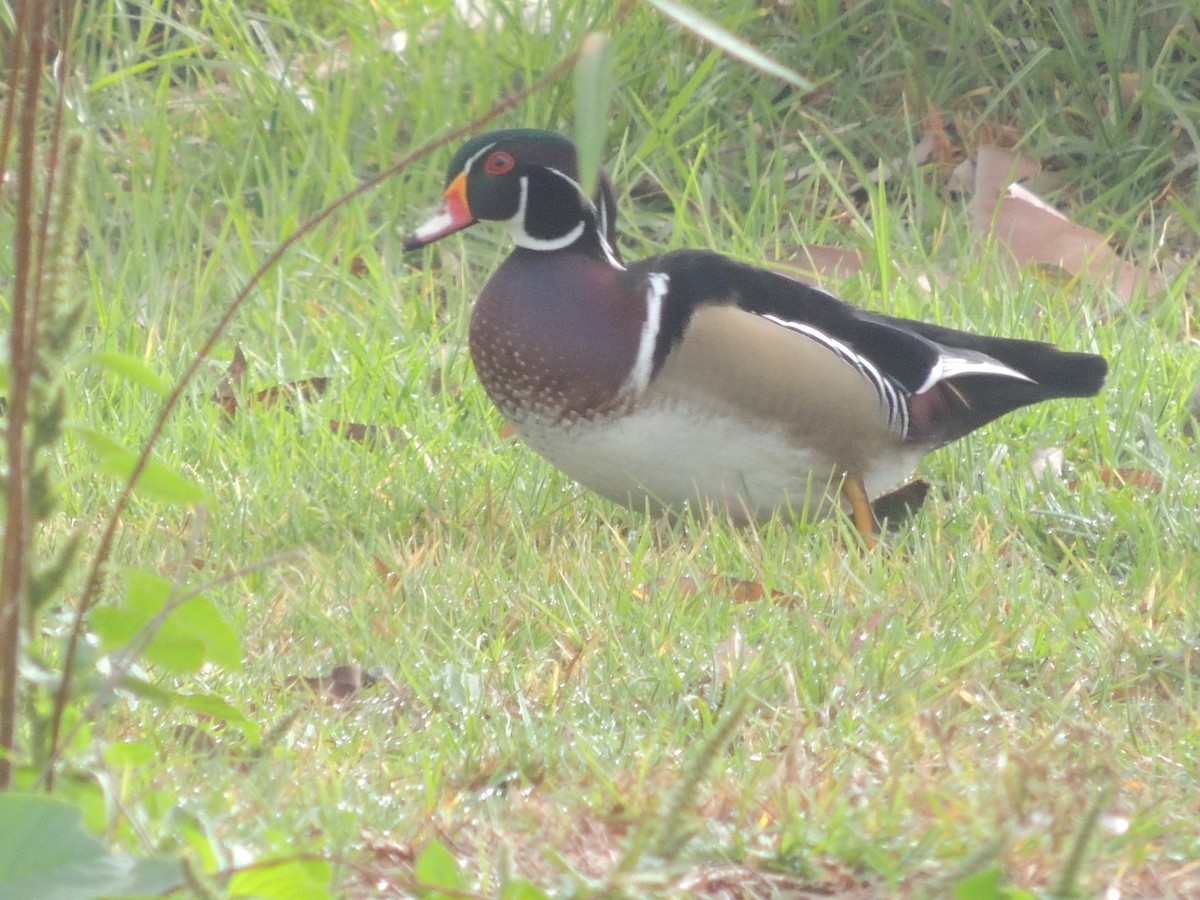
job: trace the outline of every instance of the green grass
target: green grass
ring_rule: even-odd
[[[482,228],[423,255],[403,255],[400,238],[438,198],[449,146],[345,209],[298,244],[253,294],[168,424],[156,454],[210,492],[202,512],[134,500],[114,552],[118,560],[199,583],[282,552],[288,559],[210,591],[243,638],[245,670],[207,673],[174,686],[218,692],[274,735],[257,754],[221,723],[129,699],[78,739],[150,745],[155,756],[130,767],[107,755],[108,835],[127,848],[180,850],[187,820],[210,843],[215,869],[255,856],[315,851],[340,860],[338,895],[366,897],[373,882],[410,887],[410,855],[436,840],[455,851],[473,889],[494,896],[509,871],[553,892],[599,885],[630,895],[686,894],[687,879],[724,875],[749,891],[804,885],[945,897],[962,879],[999,866],[1007,883],[1042,894],[1054,888],[1094,796],[1109,791],[1077,885],[1083,895],[1159,896],[1197,891],[1199,700],[1200,486],[1186,405],[1200,373],[1188,289],[1197,235],[1200,36],[1181,5],[1110,3],[904,3],[808,3],[766,12],[708,13],[823,87],[806,98],[712,50],[640,5],[612,32],[618,81],[606,160],[619,188],[625,255],[696,245],[754,260],[810,240],[874,252],[882,232],[888,259],[835,287],[866,307],[1106,354],[1113,372],[1098,400],[1056,402],[1018,413],[927,459],[920,474],[934,486],[926,506],[876,553],[859,552],[846,521],[736,529],[718,515],[663,523],[592,497],[509,437],[475,379],[464,342],[471,302],[507,249],[502,235]],[[162,15],[155,37],[127,25],[123,2],[91,3],[69,99],[91,146],[81,181],[81,288],[90,295],[89,327],[71,364],[71,416],[137,447],[157,412],[159,397],[89,362],[101,350],[135,354],[168,380],[178,378],[228,302],[279,240],[339,193],[544,72],[615,8],[603,3],[497,3],[495,18],[468,26],[451,4],[196,3]],[[919,138],[927,103],[941,110],[964,149],[1001,138],[1044,160],[1064,186],[1049,199],[1141,260],[1154,251],[1174,280],[1165,294],[1104,320],[1095,293],[1003,269],[973,248],[969,213],[938,167],[901,165],[874,206],[858,186],[879,161],[903,160]],[[696,835],[673,864],[615,868],[654,821],[731,701],[746,695],[750,704],[728,747],[717,747],[686,823]],[[275,408],[227,418],[208,399],[238,343],[249,357],[248,390],[318,374],[332,378],[326,397],[290,413]],[[98,529],[120,486],[87,471],[88,451],[70,434],[61,459],[69,524]],[[287,685],[347,662],[379,670],[383,680],[339,705]],[[499,124],[571,127],[569,77],[504,115]],[[402,426],[404,443],[374,451],[328,433],[328,419]],[[1028,461],[1042,447],[1064,448],[1067,475],[1033,483]],[[1106,484],[1106,467],[1154,472],[1162,490]],[[400,58],[381,43],[400,28],[409,40]],[[214,746],[187,743],[193,725],[211,733]]]

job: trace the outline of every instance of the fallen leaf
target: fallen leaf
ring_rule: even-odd
[[[229,417],[233,417],[238,409],[237,390],[240,386],[248,367],[246,358],[240,344],[235,346],[234,355],[222,378],[210,399],[214,402],[218,403]]]
[[[372,558],[375,570],[381,579],[388,594],[393,594],[402,584],[401,573],[391,567],[379,555],[373,555]]]
[[[733,678],[743,673],[757,654],[753,649],[747,647],[744,636],[740,629],[735,628],[731,635],[717,644],[713,651],[713,668],[715,681],[718,689],[729,683]]]
[[[736,603],[754,603],[767,597],[767,592],[761,582],[727,576],[710,575],[707,580],[707,586],[710,591],[725,593]],[[785,607],[791,607],[796,605],[796,599],[779,590],[775,589],[770,591],[769,598],[774,602]]]
[[[944,118],[939,110],[932,103],[928,102],[921,143],[928,145],[927,159],[944,171],[951,171],[964,155],[948,134]]]
[[[1039,448],[1030,455],[1030,468],[1034,479],[1039,480],[1048,475],[1057,479],[1062,477],[1065,463],[1065,455],[1062,448],[1055,447]]]
[[[1037,264],[1059,267],[1073,276],[1085,273],[1096,283],[1111,283],[1112,290],[1122,302],[1128,302],[1142,285],[1151,293],[1162,288],[1161,278],[1122,261],[1099,233],[1075,223],[1018,182],[1037,173],[1041,166],[1036,160],[993,146],[980,146],[976,160],[973,211],[974,224],[979,236],[994,238],[1018,266]]]
[[[343,422],[336,420],[329,420],[329,427],[332,432],[349,440],[371,447],[403,443],[408,439],[404,429],[397,426],[387,426],[368,424]]]
[[[768,258],[768,263],[783,274],[803,280],[819,280],[829,278],[845,278],[858,273],[862,269],[867,257],[862,251],[806,243],[790,249],[785,257]]]
[[[298,400],[307,402],[322,396],[328,388],[329,378],[323,375],[311,378],[277,385],[258,391],[250,400],[250,404],[264,408],[270,408],[282,402],[290,409],[290,404]]]
[[[897,524],[915,515],[926,501],[930,488],[929,482],[919,479],[915,479],[898,488],[879,497],[872,501],[872,509],[877,521]]]
[[[1100,467],[1099,472],[1099,477],[1104,484],[1110,487],[1121,488],[1129,487],[1141,489],[1154,493],[1160,493],[1163,488],[1163,480],[1153,472],[1147,470],[1131,468],[1120,468]]]
[[[289,676],[284,682],[285,687],[305,687],[314,693],[336,701],[351,699],[360,689],[372,687],[379,679],[378,673],[353,664],[333,666],[328,676]]]

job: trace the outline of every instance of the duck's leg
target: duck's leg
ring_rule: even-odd
[[[873,549],[878,542],[879,525],[875,517],[862,477],[853,473],[847,473],[842,482],[841,491],[849,502],[854,523],[868,549]]]

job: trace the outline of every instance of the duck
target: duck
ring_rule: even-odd
[[[622,505],[651,512],[722,511],[738,524],[761,523],[778,516],[811,521],[841,508],[870,545],[880,530],[870,503],[908,479],[924,456],[1016,409],[1051,399],[1094,397],[1109,370],[1104,357],[1032,340],[987,336],[861,309],[808,282],[705,249],[678,249],[626,264],[617,247],[615,190],[603,169],[590,196],[581,187],[576,147],[568,137],[543,129],[494,130],[463,143],[450,161],[439,207],[404,239],[405,250],[417,250],[481,222],[496,222],[510,233],[514,247],[484,286],[470,313],[469,348],[478,379],[501,414],[532,449],[581,485]]]

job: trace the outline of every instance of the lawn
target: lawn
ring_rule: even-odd
[[[290,896],[1164,897],[1200,895],[1200,481],[1193,428],[1200,363],[1193,320],[1200,238],[1200,31],[1189,3],[863,2],[693,6],[815,85],[805,92],[701,39],[650,5],[588,2],[99,2],[83,5],[65,85],[67,129],[85,136],[75,208],[80,244],[71,286],[86,297],[83,325],[64,364],[70,423],[55,458],[61,509],[44,527],[48,548],[81,531],[82,557],[29,645],[53,669],[99,533],[122,489],[90,434],[141,447],[171,386],[260,264],[304,219],[407,154],[534,84],[596,29],[609,34],[615,77],[604,159],[617,187],[621,246],[627,259],[688,246],[779,265],[818,245],[854,250],[860,263],[822,281],[850,301],[888,313],[1105,354],[1112,369],[1099,398],[1051,402],[1017,412],[926,459],[918,475],[932,486],[927,501],[867,552],[847,519],[741,527],[703,509],[667,521],[618,507],[579,488],[510,436],[476,380],[465,343],[472,300],[510,247],[500,229],[482,227],[408,255],[401,240],[436,204],[456,141],[432,152],[305,233],[249,293],[167,420],[154,457],[203,495],[195,502],[140,490],[123,513],[84,665],[105,675],[114,627],[103,612],[130,606],[139,577],[202,592],[232,632],[241,666],[211,648],[202,665],[171,667],[169,646],[131,671],[162,694],[80,687],[57,784],[86,808],[88,825],[122,853],[189,858],[194,890],[253,897],[252,866],[276,859],[332,861]],[[1043,163],[1032,190],[1160,280],[1119,299],[1102,280],[1041,265],[1016,266],[976,226],[959,165],[988,144],[1014,148]],[[490,125],[573,129],[575,93],[570,72],[502,110]],[[35,720],[49,703],[34,678],[27,689]],[[1063,469],[1035,472],[1037,460],[1060,453]],[[373,428],[368,440],[346,439],[347,422]],[[219,697],[228,708],[178,700]]]

